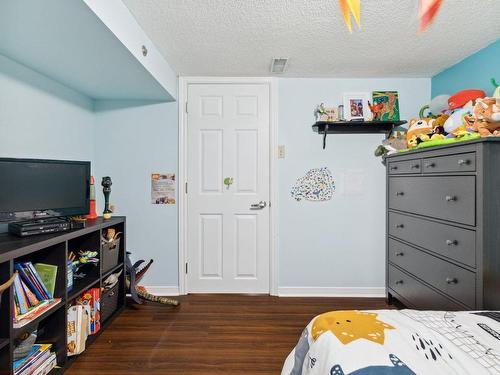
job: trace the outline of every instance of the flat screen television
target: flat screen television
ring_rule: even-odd
[[[53,217],[83,215],[88,213],[90,200],[89,194],[90,174],[90,162],[82,161],[72,161],[0,158],[0,222],[8,222]]]

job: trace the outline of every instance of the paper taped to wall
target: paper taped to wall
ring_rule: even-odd
[[[155,173],[151,175],[151,204],[176,204],[175,193],[176,187],[175,174],[165,174]]]

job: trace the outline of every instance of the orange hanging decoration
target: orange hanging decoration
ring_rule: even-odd
[[[424,32],[428,28],[435,18],[442,4],[443,0],[420,0],[420,8],[419,15],[420,21],[419,32]]]
[[[351,12],[355,20],[355,21],[359,28],[361,27],[360,10],[360,0],[339,0],[339,4],[343,18],[344,22],[350,33],[352,33]]]

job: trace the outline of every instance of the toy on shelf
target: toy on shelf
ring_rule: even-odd
[[[97,218],[96,207],[95,185],[95,183],[94,176],[90,176],[90,188],[89,186],[90,192],[90,207],[88,215],[87,214],[86,218],[92,220]]]
[[[368,103],[368,105],[372,113],[372,120],[375,121],[381,121],[381,114],[383,107],[384,109],[384,104],[383,102],[371,104],[369,100]]]
[[[406,131],[403,127],[402,130],[397,130],[393,131],[389,137],[383,140],[382,144],[378,146],[374,152],[375,156],[384,156],[393,154],[401,151],[407,149]]]
[[[444,129],[446,132],[448,138],[452,138],[459,137],[467,133],[473,132],[473,126],[474,120],[472,108],[468,107],[463,107],[465,108],[460,108],[452,113],[449,117],[444,124]]]
[[[333,122],[338,120],[336,109],[332,107],[325,107],[323,102],[316,109],[314,113],[317,122],[318,121]]]
[[[105,204],[103,213],[103,217],[106,221],[107,220],[111,218],[112,210],[110,206],[109,199],[111,191],[112,182],[111,177],[107,176],[102,178],[102,180],[101,184],[103,187],[103,192],[105,199]]]
[[[109,275],[103,282],[103,288],[106,289],[110,289],[114,287],[117,284],[119,280],[119,276],[122,274],[123,270],[120,270],[119,272]]]
[[[449,107],[448,103],[449,95],[438,95],[432,99],[430,103],[424,106],[420,109],[419,116],[421,119],[426,117],[430,118],[434,118],[438,117],[442,114],[447,112]],[[426,110],[429,112],[425,115]]]
[[[107,244],[109,245],[109,249],[114,249],[116,246],[117,241],[122,233],[123,232],[118,232],[113,228],[108,228],[105,234],[106,235],[101,236],[101,240],[103,244]]]
[[[456,93],[449,97],[448,102],[449,110],[452,111],[460,108],[467,107],[472,107],[477,99],[486,97],[486,93],[482,90],[474,89],[465,89],[467,90],[462,90]]]
[[[73,276],[75,278],[82,278],[86,276],[86,273],[80,272],[83,267],[90,265],[97,266],[98,262],[99,264],[98,252],[94,251],[88,251],[80,250],[77,255],[73,252],[68,253],[68,259],[72,262]]]
[[[493,77],[492,79],[491,77],[491,82],[495,89],[492,96],[493,97],[497,99],[500,99],[500,86]]]
[[[500,99],[496,98],[485,98],[476,100],[476,103],[473,109],[473,113],[475,118],[475,129],[482,137],[493,136],[500,136]]]

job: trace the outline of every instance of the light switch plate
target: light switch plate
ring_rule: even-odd
[[[285,157],[285,146],[283,145],[279,145],[278,148],[278,158],[280,159],[284,159]]]

